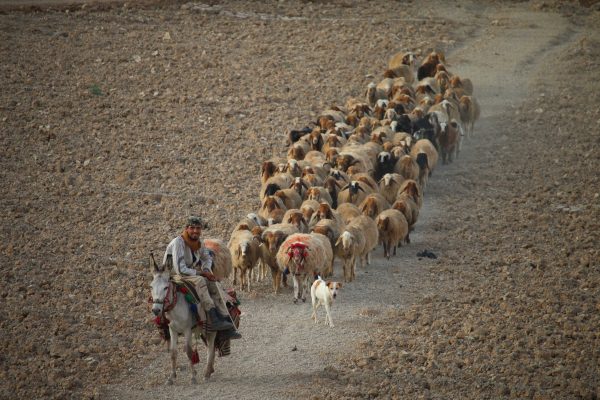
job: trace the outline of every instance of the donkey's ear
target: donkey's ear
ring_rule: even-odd
[[[153,252],[151,252],[150,255],[150,262],[151,272],[154,273],[159,273],[163,271],[164,269],[164,265],[162,268],[157,265]]]

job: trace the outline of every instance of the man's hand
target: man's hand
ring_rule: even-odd
[[[217,277],[211,272],[207,271],[204,271],[199,274],[207,279],[207,280],[212,281],[218,281]]]

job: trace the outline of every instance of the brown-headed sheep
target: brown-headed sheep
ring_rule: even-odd
[[[316,212],[319,208],[320,204],[318,201],[314,200],[313,200],[308,199],[304,200],[300,208],[304,216],[306,221],[310,221],[314,212]]]
[[[306,198],[310,200],[314,200],[320,202],[326,202],[330,205],[334,204],[331,196],[326,188],[322,186],[313,186],[308,189],[306,193]]]
[[[411,197],[407,195],[403,195],[398,198],[392,205],[392,209],[400,211],[404,216],[407,222],[408,226],[408,232],[405,239],[406,243],[410,243],[410,239],[409,234],[413,230],[418,218],[419,208],[417,204],[413,201]]]
[[[462,123],[465,128],[465,132],[467,137],[472,136],[475,122],[479,119],[480,115],[480,107],[478,103],[474,97],[470,96],[462,96],[459,101],[459,110],[461,118]]]
[[[428,178],[432,173],[438,161],[438,153],[432,142],[427,139],[420,139],[412,147],[410,155],[416,162],[419,166],[419,184],[422,189],[425,189]]]
[[[274,195],[280,198],[287,209],[299,208],[303,200],[301,196],[297,193],[295,189],[291,188],[282,189],[277,191]]]
[[[308,233],[309,229],[308,223],[301,210],[297,208],[288,209],[285,213],[282,219],[282,223],[287,224],[293,224],[298,228],[298,232],[304,233]]]
[[[293,278],[294,286],[294,304],[300,299],[304,302],[306,299],[306,293],[309,286],[309,280],[313,280],[315,275],[320,274],[326,275],[331,268],[333,256],[333,252],[328,238],[318,233],[305,234],[301,233],[296,233],[287,237],[280,247],[277,253],[276,258],[281,274],[287,269]]]
[[[441,123],[441,130],[438,139],[439,146],[443,164],[452,163],[455,154],[457,158],[459,153],[460,137],[461,133],[459,124],[454,120],[452,120],[448,123]]]
[[[372,193],[367,196],[361,203],[359,206],[362,214],[367,216],[374,220],[378,214],[385,210],[390,208],[390,204],[382,194],[376,193]]]
[[[399,174],[405,178],[403,179],[418,179],[419,175],[419,166],[413,158],[409,155],[404,155],[399,159],[395,169],[395,172]]]
[[[260,258],[260,243],[254,237],[251,231],[242,230],[232,232],[228,245],[232,258],[232,263],[234,275],[233,282],[234,287],[237,283],[237,277],[240,276],[241,291],[245,288],[250,291],[250,283],[252,279],[253,270]]]
[[[274,293],[278,293],[282,279],[282,275],[276,260],[277,253],[280,247],[287,237],[295,233],[298,233],[297,227],[291,224],[275,224],[264,229],[261,238],[261,260],[271,269]]]
[[[260,210],[258,211],[258,215],[264,218],[268,221],[271,220],[276,221],[280,221],[287,208],[279,197],[273,195],[265,197],[261,204]]]
[[[395,209],[388,209],[378,215],[375,220],[378,229],[380,242],[383,244],[384,252],[384,256],[389,260],[393,248],[393,254],[396,255],[396,247],[401,245],[402,242],[405,241],[409,230],[408,223],[403,213]]]

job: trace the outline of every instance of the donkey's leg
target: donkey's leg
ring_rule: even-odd
[[[167,382],[168,385],[172,385],[176,377],[177,359],[177,348],[178,334],[169,327],[170,335],[170,347],[169,345],[172,368],[171,374],[168,379]]]
[[[214,371],[215,349],[215,344],[216,332],[209,332],[207,338],[207,360],[205,369],[204,374],[205,381],[208,380]]]
[[[192,362],[193,353],[192,344],[192,332],[191,328],[186,330],[184,334],[185,338],[185,348],[188,359],[190,363],[190,367],[192,378],[191,377],[191,381],[192,385],[197,383],[196,375],[196,371]]]

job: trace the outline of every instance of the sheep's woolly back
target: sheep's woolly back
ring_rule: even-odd
[[[347,224],[353,219],[361,214],[360,209],[355,204],[349,203],[341,203],[336,210],[345,224]]]
[[[364,215],[360,215],[352,220],[348,225],[347,228],[352,226],[360,229],[364,236],[365,240],[365,246],[360,256],[364,256],[370,252],[376,247],[379,242],[379,235],[377,227],[374,220]]]
[[[396,245],[404,240],[409,231],[408,223],[403,213],[395,209],[388,209],[378,215],[375,222],[378,227],[379,235],[380,235],[379,240],[382,242],[389,241],[392,245]],[[386,228],[382,229],[382,221],[386,219],[388,220]]]
[[[333,258],[333,254],[329,240],[326,236],[315,233],[307,234],[297,233],[288,236],[279,249],[276,257],[277,263],[281,271],[285,270],[286,266],[290,268],[290,272],[294,273],[294,267],[288,255],[288,251],[292,243],[299,242],[308,246],[307,250],[308,254],[305,260],[304,268],[307,274],[320,273],[330,267]]]
[[[229,277],[233,269],[232,264],[232,258],[229,249],[223,241],[219,239],[205,239],[204,242],[205,246],[215,254],[213,260],[212,273],[219,279],[224,279]]]

